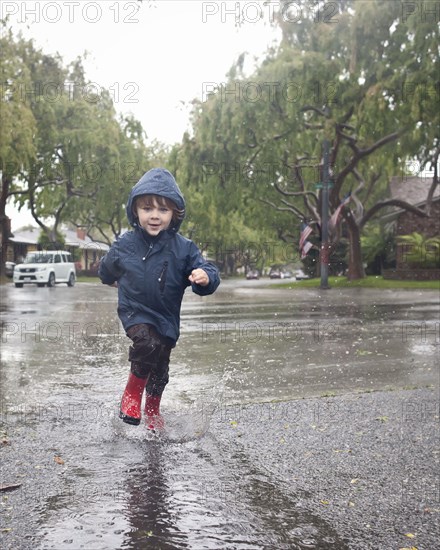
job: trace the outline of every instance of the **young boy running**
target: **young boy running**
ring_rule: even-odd
[[[121,403],[119,416],[126,423],[138,425],[141,419],[141,402],[144,389],[146,389],[145,413],[150,430],[163,428],[163,420],[160,414],[160,400],[168,380],[170,354],[179,337],[180,313],[182,299],[186,288],[191,284],[193,292],[202,296],[212,294],[217,288],[220,282],[218,270],[213,264],[205,261],[196,245],[190,240],[177,233],[185,215],[185,200],[171,172],[161,168],[156,168],[147,172],[131,190],[126,209],[129,222],[134,229],[125,233],[114,242],[109,251],[100,262],[99,275],[103,284],[118,285],[118,314],[128,337],[133,341],[129,349],[130,373]]]

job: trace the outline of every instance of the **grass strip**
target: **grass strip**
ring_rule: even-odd
[[[385,279],[381,276],[368,276],[362,279],[351,281],[344,277],[332,276],[328,278],[329,287],[334,288],[364,288],[387,289],[423,289],[440,290],[440,280],[427,281],[405,280]],[[312,279],[297,281],[292,280],[288,282],[275,284],[271,285],[272,288],[297,289],[298,288],[320,288],[320,278],[314,278]]]

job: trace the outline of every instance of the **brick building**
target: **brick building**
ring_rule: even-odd
[[[383,224],[393,223],[395,236],[408,235],[416,232],[427,238],[437,237],[440,236],[440,187],[438,184],[434,192],[428,217],[421,217],[416,214],[397,207],[390,208],[381,218]],[[408,177],[403,177],[396,176],[391,179],[390,186],[390,192],[391,198],[402,200],[422,210],[426,210],[428,194],[432,183],[432,178]],[[396,271],[407,272],[411,270],[405,259],[407,252],[405,245],[398,245],[396,255]]]
[[[414,213],[406,211],[402,209],[394,209],[386,218],[396,219],[395,235],[404,235],[417,232],[428,238],[440,235],[440,185],[436,186],[431,206],[430,216],[427,218],[418,216]],[[432,183],[430,178],[408,177],[404,178],[400,177],[392,177],[390,184],[390,190],[391,198],[405,201],[423,210],[425,210],[428,193]]]

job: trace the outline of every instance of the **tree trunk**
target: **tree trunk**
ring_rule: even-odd
[[[361,279],[365,277],[364,266],[363,268],[360,234],[360,230],[350,211],[348,211],[344,216],[347,226],[349,237],[349,259],[348,272],[347,276],[349,280]]]
[[[11,182],[9,178],[3,173],[2,178],[1,192],[0,199],[0,239],[1,247],[0,270],[0,276],[4,277],[5,273],[5,266],[8,240],[10,235],[10,222],[5,213],[6,207],[6,203],[9,192]]]

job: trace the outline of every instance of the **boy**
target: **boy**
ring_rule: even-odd
[[[121,403],[119,416],[124,422],[135,425],[140,424],[142,393],[146,390],[145,414],[151,431],[164,426],[159,410],[161,397],[167,383],[170,354],[179,337],[180,313],[181,304],[186,287],[191,285],[194,292],[202,296],[212,294],[220,283],[218,271],[214,265],[205,261],[196,245],[177,233],[185,215],[185,200],[171,172],[161,168],[156,168],[147,172],[131,190],[126,208],[128,219],[134,230],[124,234],[115,241],[100,263],[99,276],[104,284],[112,285],[118,283],[118,314],[128,337],[133,341],[129,349],[130,373]]]

